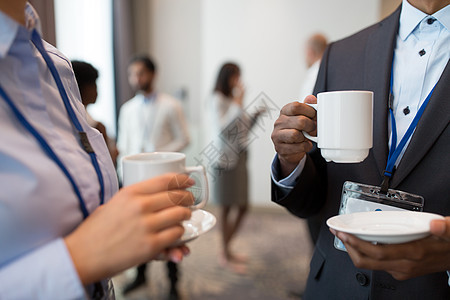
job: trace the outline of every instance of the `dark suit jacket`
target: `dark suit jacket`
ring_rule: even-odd
[[[283,196],[272,182],[272,200],[288,209],[291,213],[304,218],[320,213],[324,222],[329,217],[338,214],[338,210],[343,183],[347,180],[374,185],[380,185],[388,154],[388,98],[391,67],[401,8],[384,20],[354,35],[330,45],[323,57],[314,93],[337,90],[374,90],[374,135],[373,148],[364,162],[359,164],[345,164],[325,163],[317,149],[308,154],[305,167],[294,189],[287,196]],[[424,211],[442,214],[446,216],[450,216],[450,133],[449,128],[450,106],[450,66],[447,64],[403,157],[391,180],[390,188],[421,195],[425,198]],[[397,281],[385,272],[365,270],[355,268],[347,253],[335,249],[333,245],[333,236],[329,231],[327,226],[323,223],[311,262],[309,276],[304,299],[450,299],[450,291],[447,273],[441,272],[404,281]]]

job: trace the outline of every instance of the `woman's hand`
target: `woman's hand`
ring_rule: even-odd
[[[233,101],[241,107],[243,106],[243,101],[245,93],[245,88],[241,80],[238,80],[236,84],[233,89]]]
[[[65,238],[65,242],[81,280],[83,284],[91,283],[116,274],[132,266],[143,263],[156,258],[179,261],[190,252],[186,246],[169,249],[169,247],[183,235],[184,229],[180,222],[190,219],[191,215],[190,209],[186,207],[194,203],[193,195],[185,189],[193,185],[194,181],[186,175],[171,173],[122,188],[108,203],[98,208],[73,232]]]

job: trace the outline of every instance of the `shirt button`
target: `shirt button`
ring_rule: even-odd
[[[365,286],[368,285],[369,281],[369,278],[364,274],[359,272],[357,273],[356,274],[356,279],[361,286]]]
[[[410,112],[409,106],[406,106],[403,110],[404,115],[408,115]]]
[[[419,55],[422,56],[426,54],[426,51],[423,49],[419,51]]]
[[[428,18],[427,21],[427,22],[429,25],[433,24],[436,19],[432,18]]]

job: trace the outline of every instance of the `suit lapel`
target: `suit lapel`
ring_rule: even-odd
[[[450,98],[450,59],[438,82],[427,106],[422,116],[400,163],[392,178],[391,187],[395,188],[414,168],[426,154],[438,138],[442,132],[448,125],[450,121]]]
[[[391,16],[379,23],[378,28],[368,39],[365,58],[365,73],[364,78],[365,88],[374,92],[373,139],[373,147],[372,152],[375,158],[380,175],[380,180],[387,162],[388,148],[388,101],[390,81],[391,69],[396,38],[398,30],[400,13],[401,7],[399,7]]]

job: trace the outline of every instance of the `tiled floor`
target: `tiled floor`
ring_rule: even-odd
[[[249,258],[248,273],[244,275],[237,275],[228,270],[221,267],[218,263],[219,244],[220,238],[217,224],[214,229],[190,243],[191,253],[179,266],[180,273],[179,286],[179,291],[183,300],[230,299],[234,300],[247,299],[267,300],[300,299],[290,294],[301,292],[304,287],[309,268],[309,261],[312,250],[305,221],[291,215],[283,209],[273,208],[252,208],[242,228],[233,244],[233,249],[238,253],[246,254]],[[130,269],[114,278],[117,299],[141,300],[146,299],[167,299],[168,281],[166,277],[166,265],[161,262],[153,262],[148,268],[147,285],[128,294],[124,297],[121,292],[122,286],[134,277],[134,269]],[[208,207],[205,209],[217,215],[217,207]]]

